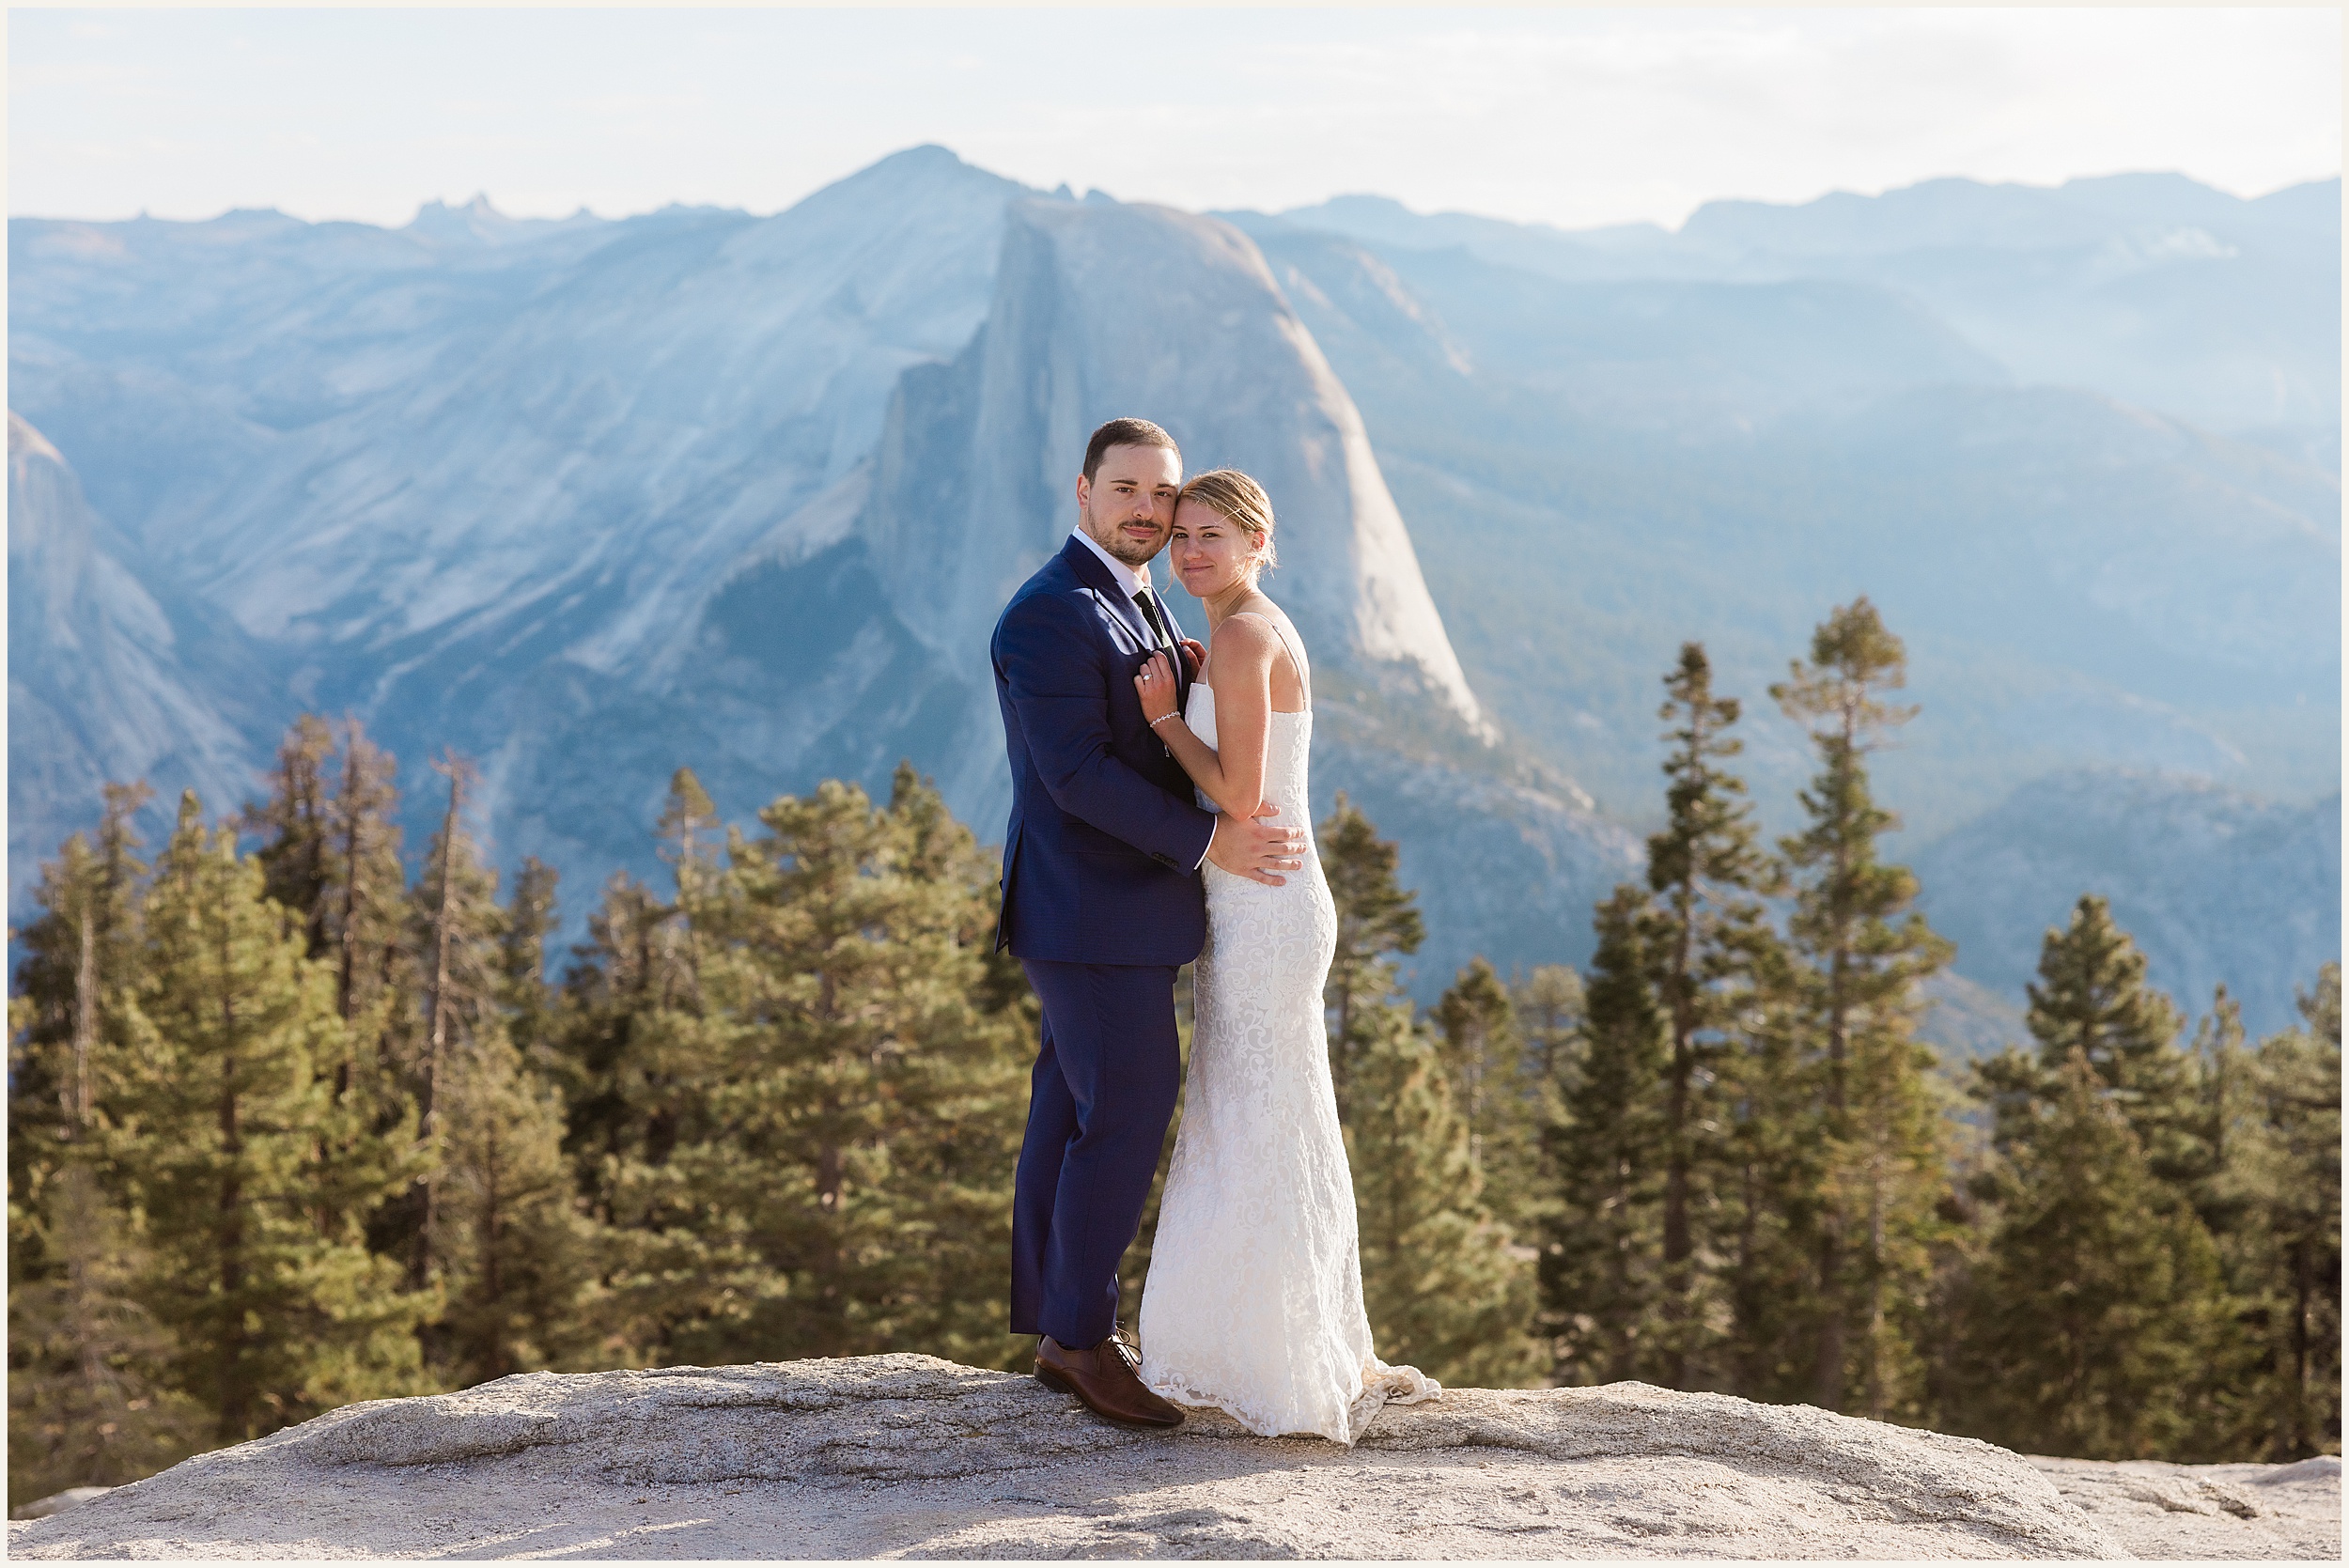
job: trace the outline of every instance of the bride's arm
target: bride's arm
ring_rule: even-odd
[[[1225,813],[1241,819],[1252,815],[1262,802],[1270,711],[1269,678],[1278,644],[1277,635],[1258,620],[1235,615],[1219,629],[1209,654],[1207,672],[1215,695],[1219,747],[1209,747],[1193,733],[1174,707],[1173,683],[1162,654],[1152,658],[1159,677],[1146,687],[1137,675],[1145,716],[1199,788]]]

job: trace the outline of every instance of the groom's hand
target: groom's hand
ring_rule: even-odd
[[[1195,639],[1184,638],[1178,644],[1185,657],[1189,679],[1196,680],[1203,670],[1206,652],[1205,646]]]
[[[1278,805],[1263,802],[1250,819],[1240,820],[1228,814],[1219,815],[1206,859],[1227,872],[1270,886],[1283,886],[1285,878],[1277,873],[1300,870],[1305,847],[1302,830],[1295,827],[1268,824],[1259,819],[1280,814]]]

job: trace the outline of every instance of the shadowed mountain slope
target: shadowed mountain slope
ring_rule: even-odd
[[[2255,1035],[2298,1026],[2295,994],[2311,989],[2320,965],[2341,955],[2341,805],[2339,795],[2306,806],[2273,805],[2189,778],[2107,771],[2061,773],[2028,786],[1999,807],[1925,849],[1916,860],[1927,911],[1937,927],[1958,941],[1967,973],[2002,993],[2018,996],[2036,971],[2043,934],[2064,925],[2083,892],[2108,897],[2115,919],[2149,955],[2149,982],[2169,993],[2189,1018],[2209,1011],[2214,986],[2223,982],[2242,1005],[2246,1026]]]

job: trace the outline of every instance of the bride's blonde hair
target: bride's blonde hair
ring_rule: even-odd
[[[1252,579],[1259,569],[1277,567],[1277,554],[1272,536],[1276,520],[1268,497],[1258,482],[1237,469],[1216,469],[1196,475],[1182,486],[1177,496],[1177,506],[1184,501],[1197,501],[1209,506],[1248,535],[1259,554],[1251,569]]]

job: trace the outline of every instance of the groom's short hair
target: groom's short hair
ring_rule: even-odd
[[[1088,484],[1095,479],[1104,454],[1112,447],[1128,445],[1163,448],[1179,454],[1179,447],[1172,436],[1156,423],[1138,418],[1117,418],[1103,424],[1090,437],[1081,472]]]

